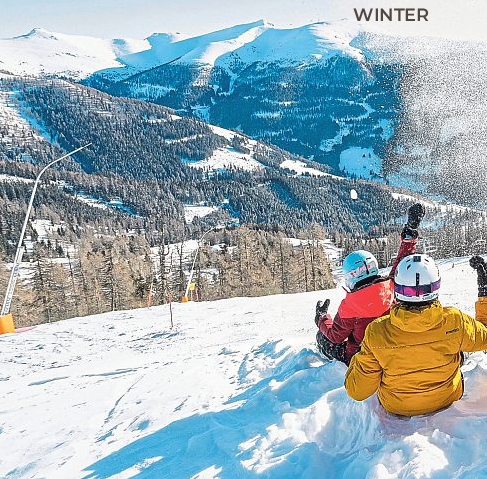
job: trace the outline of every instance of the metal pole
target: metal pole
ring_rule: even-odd
[[[201,244],[202,241],[206,235],[213,231],[217,229],[217,227],[214,227],[204,233],[198,241],[197,246],[197,247],[193,261],[189,279],[187,285],[185,293],[185,297],[188,297],[190,285],[192,281],[194,275],[194,271],[196,262]]]
[[[20,265],[24,251],[23,244],[24,237],[27,227],[35,196],[41,177],[47,169],[56,163],[66,158],[67,158],[91,145],[93,143],[89,143],[47,164],[39,173],[35,181],[33,190],[31,195],[21,233],[19,240],[13,265],[2,308],[1,315],[5,315],[9,313],[13,295],[16,284],[18,278]]]

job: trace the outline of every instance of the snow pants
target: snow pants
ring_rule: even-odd
[[[345,356],[346,346],[346,342],[335,344],[325,337],[321,331],[318,331],[316,337],[317,346],[320,352],[325,356],[330,359],[335,359],[344,363],[348,366],[349,362],[347,361]]]

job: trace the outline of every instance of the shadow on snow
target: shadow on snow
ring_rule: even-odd
[[[311,405],[331,389],[340,387],[343,383],[343,371],[333,363],[326,363],[318,367],[311,366],[322,359],[310,349],[304,349],[297,353],[286,348],[276,352],[277,343],[266,343],[257,350],[257,354],[266,355],[278,361],[272,368],[271,375],[261,380],[241,394],[232,398],[226,403],[227,409],[221,411],[198,414],[175,421],[158,431],[135,441],[86,468],[88,474],[84,479],[105,479],[130,469],[130,477],[138,479],[157,478],[188,479],[206,470],[205,477],[216,477],[223,479],[252,478],[256,477],[279,478],[314,477],[323,470],[324,463],[318,464],[318,444],[308,443],[297,445],[284,442],[274,454],[279,458],[286,457],[285,461],[269,459],[269,468],[258,471],[245,467],[241,462],[251,460],[254,445],[260,438],[265,437],[267,428],[281,422],[283,414]],[[241,367],[239,372],[240,382],[243,378]]]

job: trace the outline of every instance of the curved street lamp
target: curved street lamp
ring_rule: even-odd
[[[76,149],[65,155],[47,164],[39,173],[35,181],[33,190],[31,195],[26,214],[22,229],[17,248],[16,253],[7,288],[0,317],[0,331],[2,326],[2,318],[6,323],[11,322],[11,330],[13,327],[13,320],[11,314],[9,314],[14,291],[18,277],[20,265],[24,251],[23,242],[34,200],[41,177],[48,168],[64,159],[65,159],[86,148],[93,143],[89,143]]]
[[[191,270],[186,289],[185,294],[180,301],[185,302],[189,302],[189,296],[188,298],[191,283],[194,275],[194,271],[196,262],[202,242],[206,235],[214,231],[218,231],[226,228],[226,225],[218,225],[206,231],[200,238],[197,243],[197,248],[194,257]]]

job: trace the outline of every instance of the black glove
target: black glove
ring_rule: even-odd
[[[408,238],[418,238],[418,233],[417,228],[418,228],[425,214],[425,209],[424,205],[420,203],[416,203],[408,209],[408,220],[401,233],[401,236],[403,239]]]
[[[316,307],[315,323],[317,327],[319,322],[320,317],[325,316],[326,316],[330,304],[330,300],[326,299],[323,303],[323,301],[318,301]]]
[[[487,265],[484,259],[480,256],[476,255],[471,258],[469,262],[471,267],[477,271],[478,295],[480,297],[487,297]]]
[[[421,222],[425,215],[425,209],[424,205],[420,203],[413,204],[408,210],[408,220],[406,226],[413,230],[417,230]]]
[[[406,225],[405,225],[401,233],[401,237],[402,239],[409,238],[414,238],[414,239],[418,238],[418,231],[409,227]]]

